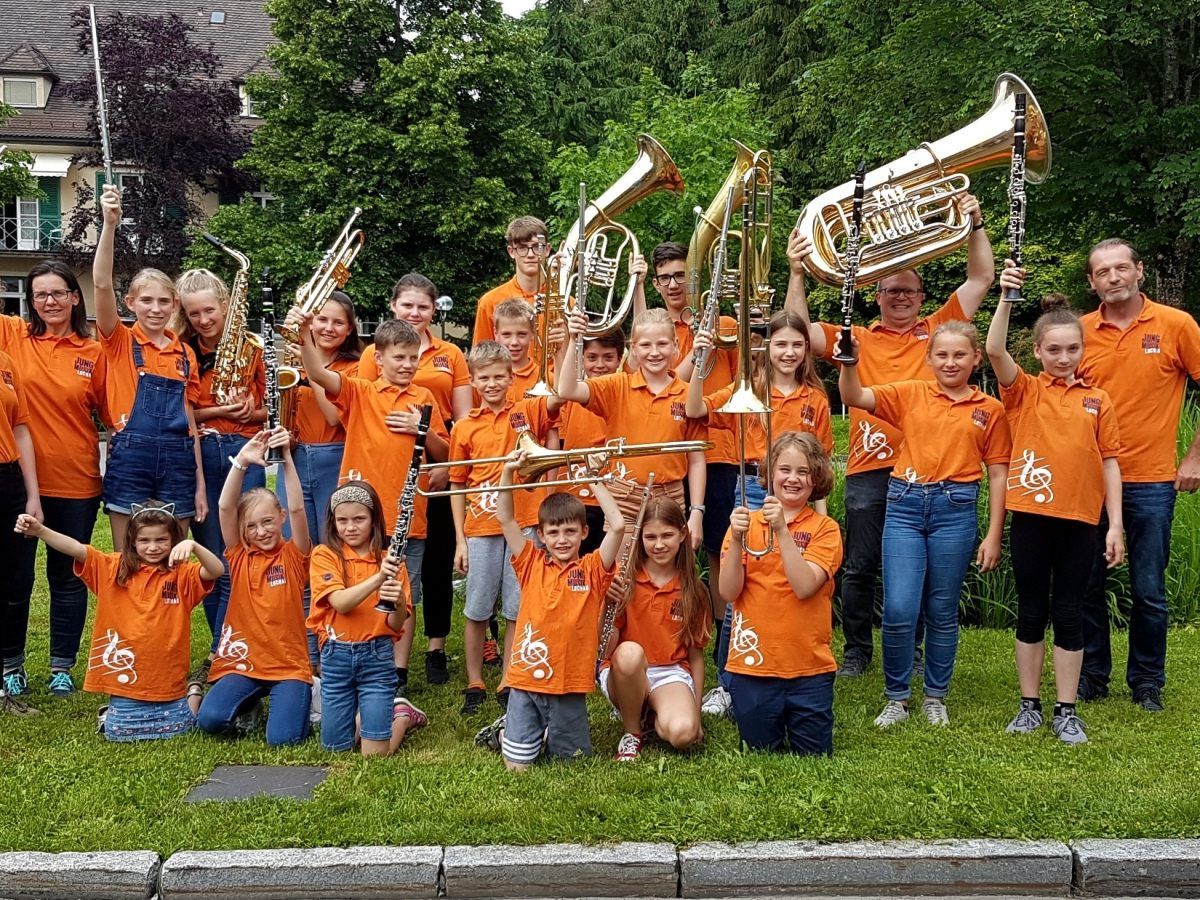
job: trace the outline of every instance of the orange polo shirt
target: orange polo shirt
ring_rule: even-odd
[[[282,541],[273,551],[267,552],[241,544],[226,550],[230,579],[229,604],[208,681],[214,682],[231,673],[267,681],[297,680],[312,683],[303,606],[303,593],[308,580],[308,558],[290,541]]]
[[[14,429],[21,425],[29,426],[30,420],[25,393],[20,376],[12,359],[7,353],[0,351],[0,462],[9,463],[18,461],[20,457],[15,438]]]
[[[853,333],[860,345],[859,376],[866,387],[914,379],[932,382],[935,378],[927,362],[928,340],[938,326],[951,320],[968,321],[955,292],[944,305],[930,315],[917,321],[913,328],[904,332],[891,331],[877,321],[866,327],[854,326]],[[898,429],[878,417],[856,408],[850,408],[850,437],[847,475],[894,467],[901,448],[902,436]],[[826,337],[825,359],[831,360],[841,331],[840,326],[827,323],[819,323]]]
[[[113,430],[120,431],[125,425],[132,410],[137,390],[138,373],[132,350],[134,340],[141,344],[145,371],[175,380],[183,380],[186,355],[188,375],[185,399],[194,406],[200,398],[200,377],[194,353],[169,330],[165,332],[171,342],[161,349],[148,340],[139,323],[129,326],[119,322],[111,335],[99,335],[102,352],[107,364],[105,384],[106,406]]]
[[[798,598],[789,583],[778,551],[759,559],[740,553],[745,571],[743,589],[733,604],[733,621],[727,665],[728,671],[751,676],[789,678],[817,675],[837,671],[832,651],[832,598],[835,574],[844,556],[841,534],[837,522],[806,505],[788,524],[788,529],[807,562],[814,563],[829,576],[822,587],[810,597]],[[759,510],[751,513],[748,542],[753,547],[764,547],[770,527]],[[722,566],[738,563],[730,558],[733,532],[728,531],[721,552]]]
[[[1012,431],[1013,447],[1007,483],[1006,509],[1098,524],[1105,497],[1102,460],[1119,456],[1120,438],[1116,416],[1109,395],[1078,380],[1070,384],[1042,372],[1037,378],[1019,370],[1016,380],[1009,387],[1001,387],[1001,395]]]
[[[294,421],[294,431],[297,442],[303,444],[316,444],[345,443],[346,434],[342,424],[330,425],[321,410],[315,397],[313,388],[306,380],[291,390],[298,391],[296,402],[296,411]],[[345,379],[360,370],[360,363],[358,359],[342,358],[333,360],[329,367],[330,370],[336,372]]]
[[[351,548],[345,548],[343,574],[343,561],[335,550],[325,545],[315,545],[310,558],[309,567],[312,596],[311,611],[306,624],[317,636],[322,647],[329,638],[343,642],[365,642],[380,637],[399,638],[404,632],[403,628],[397,633],[386,624],[389,616],[373,608],[378,601],[378,591],[374,592],[348,613],[339,612],[330,605],[329,597],[332,593],[361,583],[379,572],[381,562],[374,555],[360,556]],[[406,567],[401,563],[399,578],[403,580],[408,613],[412,615],[411,595]]]
[[[529,357],[524,365],[519,367],[514,365],[512,371],[512,381],[507,393],[508,399],[513,402],[525,398],[526,392],[537,383],[540,372],[540,365],[533,355],[533,349],[531,346]],[[553,363],[548,368],[548,383],[553,390],[556,386]],[[477,406],[480,401],[476,391],[475,397]]]
[[[561,446],[565,449],[578,449],[595,447],[604,445],[610,437],[605,421],[579,404],[571,402],[565,404],[558,412],[558,428]],[[559,489],[573,494],[588,506],[599,506],[594,491],[589,483],[580,486]],[[575,477],[586,475],[586,465],[582,463],[572,463],[570,467],[570,476]],[[600,470],[602,475],[612,470],[612,464],[608,463]]]
[[[616,618],[614,623],[621,642],[634,641],[643,647],[648,665],[659,666],[678,664],[687,665],[690,646],[684,633],[688,624],[684,618],[682,593],[678,576],[662,587],[658,586],[643,568],[635,577],[630,602]],[[707,646],[707,636],[701,646]]]
[[[956,401],[944,394],[936,383],[917,380],[873,387],[877,417],[915,439],[903,442],[892,473],[893,477],[920,483],[929,483],[945,481],[976,482],[981,479],[984,466],[1009,462],[1012,451],[1012,440],[1008,420],[1000,401],[973,388],[969,396]]]
[[[252,437],[265,427],[265,423],[254,422],[240,423],[226,417],[214,417],[199,423],[198,427],[203,431],[213,431],[223,434],[234,434],[248,437]],[[249,392],[255,409],[263,407],[265,393],[265,371],[262,352],[255,349],[250,376]],[[210,368],[200,375],[198,396],[193,405],[197,410],[220,405],[212,393],[215,370]],[[189,345],[189,349],[200,359],[195,346]]]
[[[532,541],[527,541],[521,552],[510,557],[521,589],[521,601],[510,660],[505,672],[508,686],[536,693],[556,695],[591,692],[595,683],[595,662],[598,650],[599,626],[605,595],[615,575],[615,568],[606,570],[597,550],[563,567]]]
[[[472,339],[472,347],[486,340],[495,340],[495,307],[506,300],[519,297],[533,309],[535,301],[535,292],[527,292],[519,285],[515,273],[512,278],[482,295],[477,303],[476,317]]]
[[[823,389],[804,384],[787,394],[772,386],[771,415],[772,436],[776,439],[786,431],[807,432],[816,436],[827,453],[832,453],[833,441],[828,397]],[[763,416],[720,413],[719,409],[730,399],[737,386],[732,384],[704,397],[710,411],[707,418],[710,436],[721,433],[738,435],[739,420],[744,419],[746,427],[746,460],[762,462],[767,453]]]
[[[105,554],[88,545],[86,560],[74,563],[74,572],[96,596],[95,616],[84,687],[85,691],[156,702],[177,700],[185,696],[191,646],[191,614],[215,585],[203,579],[199,562],[189,562],[170,569],[141,565],[124,586],[117,582],[120,553]]]
[[[340,393],[329,400],[340,413],[347,435],[340,474],[343,479],[360,478],[371,483],[381,498],[386,531],[390,534],[395,527],[398,503],[413,455],[416,434],[397,434],[386,428],[385,417],[393,411],[408,412],[410,406],[437,405],[427,389],[410,384],[402,388],[389,384],[381,378],[373,382],[342,376]],[[416,539],[426,537],[426,499],[417,494],[408,537]],[[443,422],[436,414],[431,417],[430,433],[449,439]]]
[[[540,445],[544,445],[554,424],[553,418],[548,412],[545,398],[527,398],[514,402],[507,400],[502,410],[494,411],[484,406],[474,408],[468,416],[456,423],[451,433],[450,460],[463,460],[502,457],[512,452],[521,433],[530,432]],[[469,537],[503,534],[497,515],[498,493],[490,489],[499,484],[504,463],[492,463],[484,465],[454,467],[448,472],[451,485],[479,489],[478,493],[468,494],[464,534]],[[538,509],[547,492],[544,488],[513,491],[516,522],[523,528],[537,525]]]
[[[1189,313],[1156,303],[1143,294],[1143,306],[1137,318],[1124,331],[1102,319],[1102,309],[1083,316],[1084,354],[1077,376],[1109,393],[1121,425],[1120,462],[1123,482],[1173,482],[1176,476],[1176,435],[1187,379],[1200,380],[1200,327]]]
[[[624,436],[629,444],[670,442],[707,439],[707,428],[699,421],[686,417],[686,384],[675,377],[659,394],[653,394],[640,371],[631,373],[618,372],[587,381],[590,392],[587,408],[607,423],[609,433],[614,436]],[[649,472],[656,472],[656,485],[665,485],[682,480],[687,473],[687,453],[668,453],[654,456],[631,457],[613,461],[613,469],[620,478],[644,484]]]
[[[430,344],[421,352],[412,383],[429,390],[436,400],[440,414],[445,423],[454,420],[452,398],[454,388],[470,385],[470,375],[464,354],[456,345],[438,338],[429,333]],[[358,377],[373,381],[381,376],[375,356],[374,344],[370,344],[363,353],[358,368]]]
[[[71,334],[63,337],[46,334],[36,337],[29,336],[27,323],[15,316],[0,316],[0,348],[11,356],[18,372],[30,415],[29,426],[34,445],[41,496],[75,499],[95,497],[101,493],[98,440],[93,414],[101,409],[103,403],[105,363],[99,342]]]
[[[733,350],[717,349],[709,375],[705,378],[703,389],[706,395],[734,382],[738,373],[738,353]],[[705,454],[708,463],[719,463],[736,464],[738,460],[737,441],[736,433],[721,429],[709,430],[708,437],[715,446]],[[679,353],[675,361],[675,369],[692,354],[694,338],[690,325],[675,319],[674,326]],[[737,323],[732,317],[721,316],[719,320],[719,334],[724,335],[736,335]]]

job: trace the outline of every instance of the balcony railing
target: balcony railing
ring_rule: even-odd
[[[62,239],[62,225],[60,216],[32,218],[9,216],[0,216],[0,251],[52,251],[58,248]]]

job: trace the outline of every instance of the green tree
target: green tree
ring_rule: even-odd
[[[29,168],[32,163],[32,155],[27,152],[9,149],[0,141],[0,201],[10,200],[18,196],[36,196],[38,192],[37,179],[30,174]],[[0,101],[0,125],[18,114],[16,110]]]

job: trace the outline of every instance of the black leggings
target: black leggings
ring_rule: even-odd
[[[1016,636],[1019,642],[1034,644],[1044,641],[1047,623],[1052,621],[1055,646],[1067,651],[1078,651],[1083,649],[1082,604],[1094,557],[1097,526],[1073,520],[1014,511],[1011,520],[1010,543],[1012,562],[1019,600]]]
[[[450,633],[453,590],[453,562],[455,550],[454,527],[449,497],[434,497],[427,501],[427,538],[425,544],[421,576],[424,631],[427,638],[444,638]]]
[[[27,498],[22,473],[18,462],[0,463],[0,570],[5,580],[5,591],[0,600],[0,650],[9,667],[16,668],[23,664],[24,659],[37,546],[37,541],[15,532],[14,528],[18,516],[24,512]]]

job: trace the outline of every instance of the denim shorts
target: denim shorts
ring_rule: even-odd
[[[587,694],[575,693],[559,695],[540,694],[513,688],[510,693],[502,739],[502,755],[509,762],[524,765],[535,763],[544,750],[547,756],[558,759],[567,759],[590,755],[592,751],[587,712]]]
[[[185,697],[172,701],[149,701],[113,696],[110,700],[104,723],[104,735],[108,741],[125,742],[148,740],[164,740],[188,733],[196,728],[196,717],[192,712]]]
[[[511,561],[506,539],[503,535],[467,537],[468,565],[464,614],[467,619],[477,622],[487,622],[495,611],[497,595],[501,598],[502,615],[506,620],[515,621],[519,612],[520,600],[520,588]]]
[[[397,676],[393,659],[393,640],[384,636],[362,642],[345,642],[329,638],[321,648],[321,743],[325,749],[338,751],[351,749],[354,745],[356,712],[360,718],[360,735],[365,740],[385,741],[391,738],[393,701],[397,685]]]
[[[142,503],[151,498],[175,504],[174,515],[178,518],[192,517],[195,513],[196,467],[195,445],[191,437],[149,437],[121,432],[112,437],[109,444],[104,480],[103,499],[107,513],[129,514],[133,503]]]

